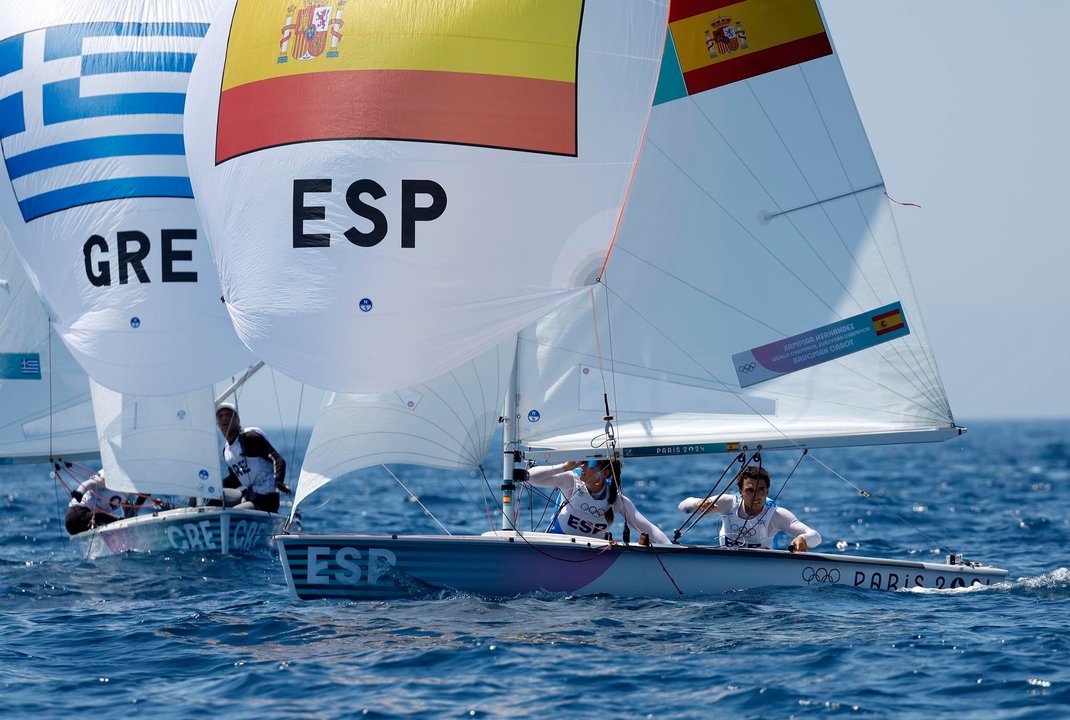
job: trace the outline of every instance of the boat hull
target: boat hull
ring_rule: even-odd
[[[273,536],[280,531],[286,520],[284,516],[253,510],[241,510],[209,507],[175,509],[130,517],[74,535],[71,540],[88,560],[127,552],[160,553],[185,552],[206,554],[271,553]]]
[[[578,595],[606,594],[620,596],[673,598],[712,595],[738,589],[771,586],[841,585],[884,590],[911,588],[952,588],[999,582],[1008,572],[997,568],[902,561],[817,553],[793,553],[775,550],[687,546],[638,547],[543,533],[498,533],[476,536],[281,535],[276,538],[288,585],[299,600],[330,598],[349,600],[419,597],[447,589],[489,597],[505,597],[544,592]]]

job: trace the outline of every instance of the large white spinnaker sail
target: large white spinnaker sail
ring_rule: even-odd
[[[588,449],[599,444],[605,392],[615,418],[618,441],[629,455],[735,450],[739,444],[781,446],[938,440],[957,434],[905,262],[883,181],[840,66],[814,2],[773,3],[749,0],[725,8],[703,9],[712,3],[674,3],[659,86],[636,175],[602,285],[554,312],[522,337],[519,350],[520,434],[525,444],[564,450]]]
[[[191,177],[219,269],[223,291],[239,335],[268,365],[309,384],[336,391],[372,393],[428,381],[480,354],[578,292],[577,287],[597,275],[619,217],[652,98],[664,39],[665,0],[528,0],[427,3],[416,0],[324,2],[304,6],[285,0],[225,0],[202,47],[191,81],[185,131]]]
[[[181,124],[191,66],[217,4],[216,0],[113,0],[68,0],[53,2],[7,3],[0,20],[0,215],[52,316],[53,326],[77,360],[96,381],[118,391],[142,394],[171,394],[208,386],[253,360],[236,336],[220,296],[218,278],[195,209],[185,158]]]
[[[70,458],[96,455],[98,450],[87,376],[58,339],[50,336],[49,319],[5,231],[0,226],[0,460],[45,460],[54,455]]]

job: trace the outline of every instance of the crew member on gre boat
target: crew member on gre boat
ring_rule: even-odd
[[[224,460],[230,472],[223,482],[224,488],[232,490],[241,489],[241,501],[236,504],[229,501],[225,504],[240,509],[254,509],[270,512],[278,512],[280,504],[280,490],[289,495],[292,491],[284,484],[286,465],[284,460],[258,428],[241,428],[239,415],[235,406],[230,403],[221,403],[216,410],[217,425],[227,444],[223,451]]]
[[[788,549],[794,552],[804,552],[819,545],[822,538],[817,532],[802,522],[792,513],[768,498],[770,483],[769,473],[762,467],[746,466],[736,479],[739,494],[706,500],[690,497],[679,503],[679,510],[690,514],[701,507],[703,514],[717,513],[723,517],[720,538],[721,546],[772,548],[774,536],[781,531],[794,536]]]
[[[125,516],[136,515],[148,496],[139,495],[134,506],[128,506],[127,501],[128,497],[125,493],[112,490],[106,487],[103,473],[97,473],[80,484],[72,493],[65,519],[65,527],[71,536],[87,530],[117,521]]]
[[[616,517],[623,515],[625,521],[656,544],[669,544],[669,539],[659,528],[644,517],[627,497],[620,493],[615,478],[620,478],[621,461],[593,460],[585,463],[570,461],[560,465],[537,467],[530,471],[529,480],[533,485],[558,489],[560,496],[557,511],[547,532],[603,538]]]

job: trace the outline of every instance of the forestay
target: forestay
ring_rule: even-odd
[[[597,275],[617,223],[653,94],[665,34],[666,0],[512,0],[474,0],[462,3],[355,0],[300,5],[285,0],[225,0],[206,39],[191,80],[186,128],[191,177],[238,334],[259,357],[286,374],[316,386],[351,393],[379,392],[427,381],[475,357],[568,298]]]
[[[50,311],[55,328],[80,364],[101,384],[126,393],[169,394],[206,386],[251,362],[251,357],[235,336],[221,296],[209,249],[198,221],[184,156],[182,116],[189,73],[216,1],[116,0],[68,0],[60,2],[10,3],[0,17],[0,214]]]
[[[706,13],[707,2],[674,3],[658,91],[630,196],[602,285],[564,306],[523,334],[519,352],[520,434],[526,444],[565,450],[599,447],[604,392],[608,393],[621,446],[631,455],[727,451],[759,443],[782,446],[939,440],[957,433],[910,280],[883,181],[819,11],[812,2],[770,3],[748,0]]]
[[[57,338],[51,338],[48,317],[5,231],[0,227],[0,459],[43,460],[54,454],[69,457],[97,454],[97,444],[87,376]]]
[[[187,393],[169,396],[138,396],[118,393],[90,381],[104,475],[110,488],[121,491],[203,498],[220,496],[222,489],[217,432],[214,425],[214,399],[211,387]]]

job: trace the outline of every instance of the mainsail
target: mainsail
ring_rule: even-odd
[[[518,365],[520,436],[524,444],[561,450],[589,449],[603,440],[599,420],[607,393],[620,446],[630,455],[721,452],[746,446],[784,447],[938,440],[957,434],[903,255],[883,181],[819,10],[813,2],[775,3],[747,0],[736,3],[674,2],[658,90],[627,206],[601,285],[560,308],[521,336]]]
[[[441,3],[325,0],[305,7],[286,0],[226,0],[205,40],[190,83],[186,131],[191,178],[214,250],[224,293],[240,338],[272,367],[307,383],[335,391],[373,393],[427,381],[474,358],[568,299],[596,276],[617,224],[651,102],[664,38],[666,1],[579,0]]]

